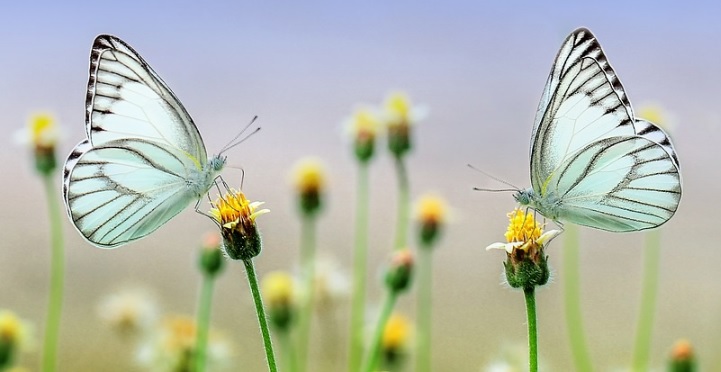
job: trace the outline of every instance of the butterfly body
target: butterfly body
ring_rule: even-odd
[[[615,232],[638,231],[658,226],[669,220],[676,211],[681,195],[681,179],[677,154],[667,135],[653,123],[635,117],[625,92],[596,39],[589,30],[581,28],[569,35],[558,53],[539,106],[531,142],[531,188],[518,191],[514,197],[522,205],[529,206],[548,218],[561,223],[568,222]]]
[[[141,238],[149,234],[206,194],[225,164],[225,157],[219,155],[208,158],[204,143],[196,126],[175,95],[145,61],[128,44],[113,36],[99,35],[94,42],[90,59],[90,75],[86,100],[86,138],[76,146],[66,160],[63,177],[63,192],[67,211],[71,221],[82,235],[90,242],[102,248],[113,248]]]

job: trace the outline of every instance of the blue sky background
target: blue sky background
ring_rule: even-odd
[[[0,307],[11,307],[39,324],[44,312],[47,267],[45,206],[40,186],[30,170],[30,161],[10,137],[37,110],[54,112],[66,134],[59,151],[63,158],[84,135],[84,103],[90,47],[96,34],[111,33],[128,42],[149,62],[183,102],[205,138],[209,153],[219,148],[256,114],[263,131],[229,153],[229,164],[243,167],[246,173],[244,188],[251,199],[265,200],[272,213],[260,219],[267,247],[259,259],[259,272],[295,268],[298,226],[287,174],[298,159],[311,154],[325,160],[330,179],[329,205],[319,232],[320,252],[347,266],[350,261],[354,166],[341,124],[357,103],[379,104],[389,91],[400,88],[429,109],[429,115],[416,129],[416,148],[409,162],[414,199],[427,190],[446,196],[457,215],[437,253],[437,350],[434,356],[438,370],[476,370],[496,357],[504,344],[525,344],[522,296],[499,285],[502,255],[484,252],[481,248],[502,238],[506,213],[515,206],[510,195],[471,192],[473,186],[496,187],[495,183],[465,167],[469,163],[522,187],[528,185],[528,146],[535,110],[555,54],[568,33],[583,25],[597,35],[635,107],[655,102],[671,113],[676,126],[673,135],[683,169],[684,194],[678,214],[664,229],[663,269],[652,358],[659,369],[673,340],[688,336],[698,347],[704,366],[718,365],[721,359],[711,357],[721,344],[721,288],[713,278],[720,255],[714,234],[716,206],[721,188],[718,163],[721,122],[721,8],[716,2],[572,2],[544,3],[452,1],[438,2],[265,2],[128,1],[122,2],[17,2],[4,6],[0,20],[0,128],[8,134],[0,149],[4,201],[0,221],[5,242],[0,245]],[[141,284],[155,289],[168,312],[193,313],[197,284],[192,243],[213,226],[188,210],[148,239],[112,252],[91,248],[66,224],[69,272],[61,365],[68,370],[90,368],[118,357],[105,349],[121,348],[109,333],[95,328],[95,301],[120,286]],[[630,358],[638,300],[643,234],[612,234],[583,229],[582,274],[591,355],[602,369],[622,368]],[[222,277],[217,300],[227,304],[213,315],[240,346],[237,359],[261,369],[261,348],[239,266]],[[395,182],[390,159],[384,154],[373,164],[372,266],[383,262],[392,238],[395,204]],[[541,353],[553,370],[567,368],[571,361],[560,309],[562,272],[556,270],[555,282],[539,293]],[[560,243],[554,245],[551,259],[555,267],[561,267]],[[224,175],[237,183],[241,173],[230,169]],[[405,299],[400,308],[412,311],[413,301]],[[373,269],[368,278],[375,281],[382,269]],[[381,298],[375,286],[371,297]],[[87,350],[91,358],[73,350]]]

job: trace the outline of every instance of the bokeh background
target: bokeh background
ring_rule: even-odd
[[[721,251],[717,239],[721,113],[721,6],[713,2],[588,2],[559,4],[458,1],[434,2],[266,2],[127,1],[121,2],[16,2],[4,5],[0,18],[0,102],[2,201],[0,220],[0,307],[12,309],[42,330],[48,287],[48,223],[42,185],[32,171],[30,153],[11,142],[12,135],[37,111],[53,112],[65,130],[59,153],[63,156],[84,137],[84,106],[90,45],[97,34],[108,33],[121,37],[138,50],[182,100],[204,136],[209,152],[218,149],[256,114],[263,131],[228,153],[229,164],[245,170],[244,190],[251,199],[265,201],[271,213],[259,219],[266,247],[256,262],[258,273],[297,269],[299,223],[288,175],[297,160],[310,154],[324,160],[329,178],[327,206],[319,224],[319,255],[333,259],[350,276],[355,163],[341,123],[358,103],[379,104],[390,90],[402,89],[430,112],[414,131],[415,148],[408,161],[413,199],[428,190],[442,194],[453,208],[454,217],[435,256],[434,365],[438,371],[476,371],[496,359],[503,349],[526,343],[525,312],[521,292],[506,288],[501,279],[503,254],[482,249],[503,237],[507,214],[515,205],[510,194],[473,192],[471,188],[503,186],[466,167],[467,162],[523,188],[529,184],[527,151],[535,110],[555,54],[566,35],[579,26],[589,27],[599,39],[636,107],[649,102],[664,106],[675,124],[673,135],[682,167],[684,194],[677,215],[663,227],[662,265],[651,364],[660,369],[675,339],[691,339],[705,370],[721,369],[721,286],[718,279]],[[101,250],[88,245],[66,222],[67,272],[59,364],[61,371],[134,371],[133,349],[103,326],[96,312],[99,299],[123,287],[145,287],[157,296],[163,312],[193,314],[200,282],[195,262],[202,234],[215,228],[211,222],[189,209],[148,238],[117,250]],[[615,234],[581,229],[583,308],[591,357],[601,370],[623,369],[630,363],[639,299],[643,233]],[[264,370],[262,346],[241,264],[231,264],[217,286],[212,323],[234,341],[234,362],[242,371]],[[395,181],[391,159],[383,150],[371,168],[371,303],[377,305],[381,298],[379,279],[392,242],[395,210]],[[553,282],[538,292],[540,358],[554,371],[572,367],[562,304],[563,271],[555,268]],[[346,349],[321,340],[333,330],[317,327],[313,353],[342,359]],[[337,331],[331,337],[345,337],[347,303],[341,301]],[[551,265],[561,268],[560,237],[549,249]],[[41,342],[34,353],[23,356],[23,365],[36,366]],[[239,185],[241,171],[226,168],[225,179]],[[399,308],[412,314],[413,296],[402,299]]]

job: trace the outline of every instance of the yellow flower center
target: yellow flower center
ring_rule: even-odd
[[[16,343],[19,339],[22,332],[22,323],[18,317],[10,311],[4,310],[0,312],[0,339],[6,340],[12,343]]]
[[[388,124],[395,125],[407,124],[410,122],[410,118],[411,104],[409,98],[404,94],[399,92],[395,92],[388,97],[385,102],[385,108],[388,113],[392,115],[396,119]]]
[[[405,316],[398,314],[393,314],[388,320],[385,327],[382,340],[383,348],[387,350],[391,349],[392,350],[401,348],[406,345],[410,336],[411,324],[409,320]]]
[[[263,291],[269,307],[274,307],[287,305],[293,302],[293,278],[285,272],[277,271],[267,274],[263,281]]]
[[[324,175],[323,168],[320,161],[313,159],[305,159],[297,165],[295,173],[295,184],[301,194],[316,193],[322,189],[324,184]]]
[[[260,215],[269,212],[267,209],[258,210],[257,208],[264,203],[260,202],[250,202],[241,191],[231,189],[226,195],[218,198],[210,212],[210,213],[220,225],[226,228],[235,228],[237,227],[246,231],[253,227],[256,218]]]
[[[353,114],[352,121],[352,131],[356,139],[364,139],[374,138],[378,131],[379,123],[375,114],[370,109],[359,109]]]
[[[183,316],[175,316],[167,318],[163,323],[166,337],[164,340],[164,347],[169,351],[176,351],[191,350],[195,344],[196,332],[196,326],[194,320],[191,318]]]
[[[30,119],[30,132],[32,144],[42,147],[49,147],[54,146],[57,141],[57,129],[54,118],[48,114],[37,114]]]
[[[536,222],[533,211],[526,213],[523,209],[516,208],[515,210],[508,214],[509,220],[509,225],[505,235],[507,242],[524,242],[537,240],[543,234],[542,226]]]
[[[442,198],[435,196],[423,196],[418,205],[418,219],[425,224],[438,224],[444,221],[446,214],[446,204]]]

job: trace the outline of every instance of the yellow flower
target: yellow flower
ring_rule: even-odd
[[[375,148],[375,139],[377,136],[380,124],[377,113],[367,107],[359,107],[354,112],[350,118],[346,120],[350,132],[354,143],[355,154],[358,160],[362,162],[367,162],[373,156]]]
[[[241,191],[230,189],[225,196],[219,196],[215,203],[211,203],[212,207],[210,213],[221,228],[221,234],[223,238],[223,248],[230,258],[244,260],[257,256],[260,252],[261,247],[260,236],[256,224],[256,218],[261,215],[269,212],[269,209],[258,209],[264,202],[250,202]]]
[[[98,306],[98,311],[100,318],[106,322],[114,329],[123,334],[141,333],[146,331],[155,323],[158,313],[157,305],[153,297],[145,291],[136,289],[126,289],[108,296],[101,301]]]
[[[394,156],[399,157],[403,155],[411,149],[410,127],[425,116],[425,109],[422,107],[414,107],[409,98],[404,92],[392,92],[386,99],[384,103],[384,117],[388,132],[388,145],[391,152]]]
[[[153,332],[141,347],[138,357],[140,362],[155,371],[184,371],[191,370],[195,348],[197,328],[194,319],[187,316],[173,315],[166,318],[160,323],[157,330]],[[227,363],[230,356],[230,345],[224,337],[211,330],[208,339],[207,359],[208,365]]]
[[[22,320],[13,312],[9,310],[0,309],[0,371],[11,366],[18,352],[30,348],[31,344],[30,333],[30,325]]]
[[[31,117],[26,128],[15,133],[15,141],[21,145],[30,147],[35,155],[35,165],[37,170],[44,175],[49,175],[56,169],[57,165],[55,154],[55,148],[60,138],[61,132],[55,121],[54,117],[49,114],[43,113],[38,113]]]
[[[295,302],[294,283],[292,276],[285,272],[281,271],[275,271],[267,274],[262,281],[262,291],[264,295],[264,298],[269,308],[282,306],[286,306]]]
[[[384,329],[381,343],[382,349],[385,355],[392,354],[399,354],[409,345],[411,336],[412,324],[409,318],[399,313],[395,313],[390,316],[387,322]]]
[[[521,209],[517,208],[508,214],[509,220],[509,225],[505,234],[506,243],[494,243],[485,248],[488,250],[493,249],[502,249],[511,254],[516,249],[527,251],[535,245],[543,245],[562,232],[559,230],[551,230],[544,233],[541,226],[535,219],[533,211],[525,212]]]
[[[439,196],[430,194],[425,194],[419,201],[416,208],[416,217],[420,226],[420,235],[421,241],[426,246],[430,246],[438,238],[441,228],[446,224],[448,213],[448,207],[444,199]]]
[[[507,283],[514,288],[521,287],[525,290],[546,284],[551,276],[547,261],[547,257],[544,251],[545,245],[562,231],[557,230],[551,230],[547,232],[543,232],[542,226],[535,220],[533,211],[525,212],[521,209],[517,208],[509,214],[509,225],[505,235],[507,243],[500,242],[489,245],[486,249],[501,249],[507,251],[507,260],[504,264]]]
[[[326,181],[324,167],[321,161],[316,158],[309,157],[299,161],[295,167],[293,174],[293,182],[298,192],[301,211],[307,215],[312,215],[320,211],[322,194],[324,190]]]

